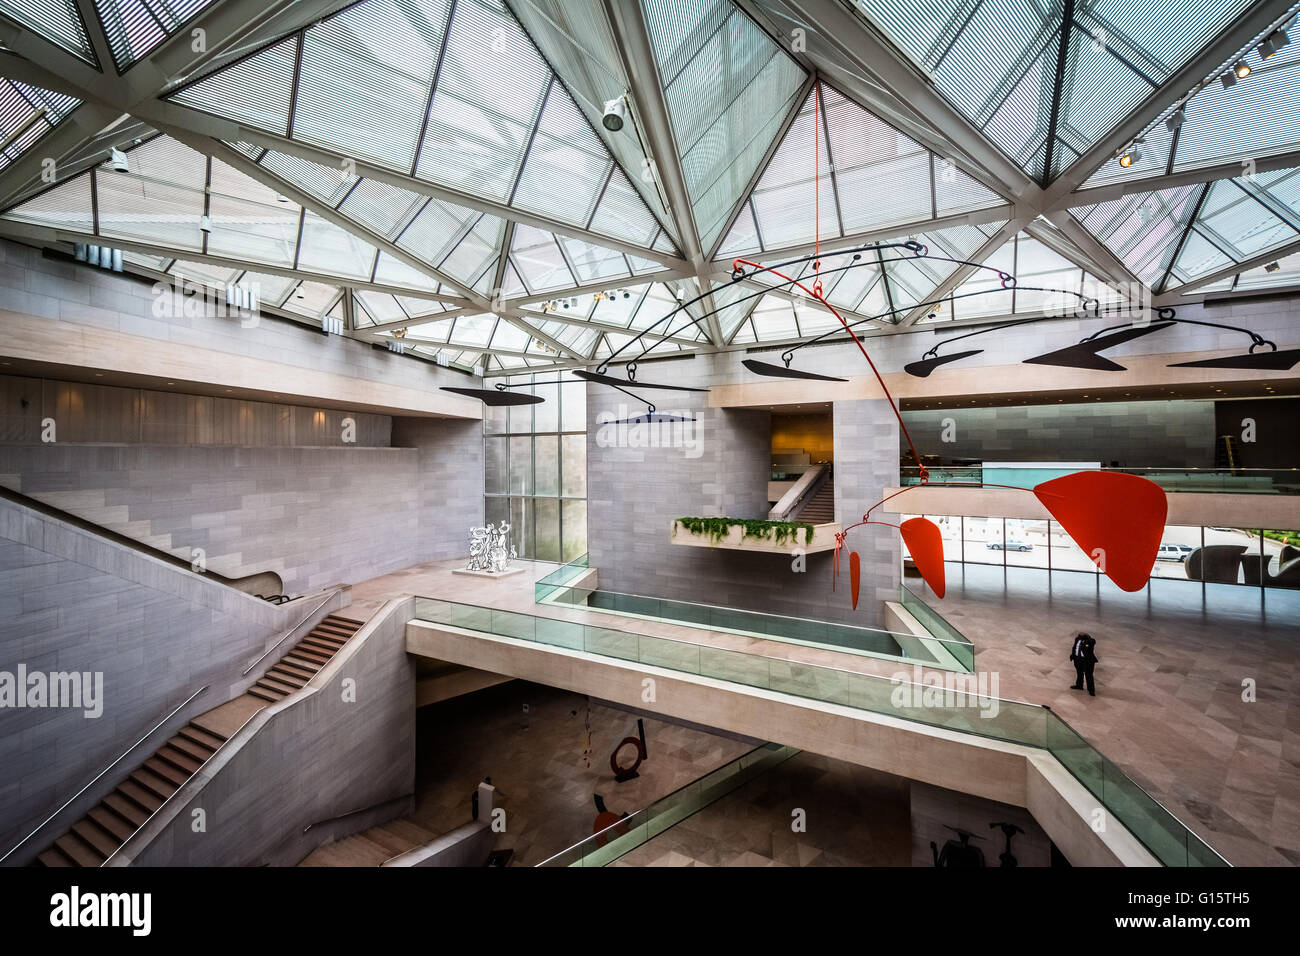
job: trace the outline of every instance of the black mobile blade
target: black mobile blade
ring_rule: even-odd
[[[1027,364],[1037,364],[1079,369],[1105,371],[1123,371],[1125,367],[1096,353],[1103,350],[1132,340],[1173,325],[1174,321],[1163,321],[1144,326],[1137,326],[1120,329],[1077,344],[1023,360]]]
[[[652,383],[637,380],[625,379],[584,370],[573,370],[573,374],[585,380],[618,388],[632,388],[670,390],[688,392],[709,392],[708,388],[699,388]]]
[[[981,353],[983,349],[976,349],[923,359],[904,365],[904,371],[916,377],[928,377],[933,370],[940,365],[966,358]]]
[[[741,363],[753,373],[766,376],[796,379],[844,382],[849,380],[843,378],[830,376],[772,364],[752,359],[746,359]]]
[[[1230,369],[1288,370],[1300,361],[1300,349],[1283,350],[1228,356],[1219,358],[1172,364],[1166,367],[1232,368]]]
[[[466,388],[458,387],[440,386],[441,390],[451,392],[478,399],[488,406],[511,406],[541,403],[545,401],[543,397],[520,392],[514,392],[507,390]]]

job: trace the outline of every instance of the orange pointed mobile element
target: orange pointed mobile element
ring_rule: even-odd
[[[1124,591],[1135,592],[1145,587],[1156,560],[1167,517],[1167,500],[1164,490],[1146,478],[1117,472],[1087,471],[1074,473],[1039,484],[1033,488],[1034,493],[1055,519],[1107,577]]]
[[[855,550],[850,553],[850,571],[851,599],[852,607],[855,611],[858,604],[860,581],[860,556]]]
[[[917,569],[926,583],[938,598],[942,599],[945,593],[946,583],[941,534],[939,527],[927,518],[915,517],[903,522],[900,526],[901,535]]]

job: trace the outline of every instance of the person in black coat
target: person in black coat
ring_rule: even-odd
[[[1085,679],[1088,693],[1095,697],[1094,674],[1094,668],[1098,660],[1095,651],[1096,640],[1086,633],[1079,633],[1075,639],[1069,659],[1074,663],[1076,674],[1076,681],[1070,688],[1082,691]]]

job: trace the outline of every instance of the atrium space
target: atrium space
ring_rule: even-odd
[[[378,919],[400,904],[455,915],[471,868],[556,869],[853,869],[852,893],[927,916],[934,902],[892,869],[1052,868],[1013,890],[1026,908],[1087,892],[1089,928],[1131,916],[1248,923],[1284,869],[1300,865],[1300,1],[1246,0],[0,0],[0,768],[0,871],[41,925],[68,888],[156,892],[161,936],[194,899],[353,900]],[[559,911],[593,909],[594,885],[557,890],[539,873],[515,892]],[[1000,910],[1008,884],[975,878],[969,912]],[[1132,893],[1192,892],[1175,913]],[[421,869],[372,885],[362,870]]]

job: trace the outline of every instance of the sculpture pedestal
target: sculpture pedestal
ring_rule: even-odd
[[[452,569],[453,574],[473,576],[477,577],[495,579],[508,577],[519,573],[523,573],[526,569],[522,567],[515,567],[499,572],[488,570],[471,570],[463,568]]]

